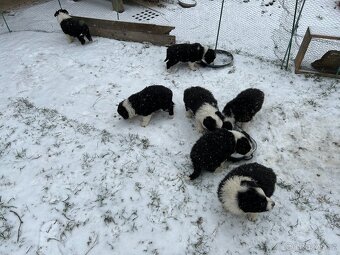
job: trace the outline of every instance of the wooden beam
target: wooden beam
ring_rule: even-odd
[[[175,43],[176,39],[176,37],[171,35],[160,34],[156,34],[144,32],[133,31],[115,30],[99,28],[95,28],[90,28],[91,34],[97,36],[114,39],[126,41],[143,42],[149,42],[156,45],[170,45]]]
[[[301,44],[298,52],[295,59],[295,73],[299,73],[299,72],[301,65],[303,59],[305,55],[312,38],[311,36],[309,27],[308,27],[302,42]]]
[[[176,37],[168,34],[176,27],[174,27],[157,25],[153,24],[137,23],[116,21],[97,19],[74,16],[71,17],[81,20],[85,22],[89,27],[90,31],[92,35],[97,36],[114,39],[126,41],[143,42],[149,42],[156,45],[170,45],[176,43]]]
[[[298,74],[314,74],[322,76],[336,78],[340,78],[340,75],[333,74],[329,73],[320,72],[316,70],[312,69],[309,69],[305,67],[301,67],[301,64],[303,60],[309,45],[312,39],[317,38],[332,40],[340,40],[340,37],[337,35],[331,35],[323,34],[318,30],[308,27],[295,59],[295,73]]]
[[[113,10],[120,13],[124,12],[124,9],[123,0],[112,0],[112,6]]]
[[[336,78],[340,79],[340,75],[333,74],[327,73],[325,73],[309,69],[299,69],[298,75],[299,74],[314,74],[327,77]]]
[[[153,24],[141,23],[126,22],[120,21],[115,21],[99,19],[89,18],[84,17],[72,16],[74,18],[83,20],[89,27],[97,27],[110,29],[117,30],[124,30],[146,32],[157,34],[169,34],[176,27],[169,26],[157,25]]]

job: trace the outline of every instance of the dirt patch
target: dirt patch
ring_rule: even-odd
[[[45,0],[15,0],[17,1],[9,0],[1,0],[0,3],[0,11],[5,11],[17,9],[23,7],[25,7],[40,3],[44,2],[48,2]]]

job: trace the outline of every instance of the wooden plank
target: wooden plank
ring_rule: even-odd
[[[338,28],[332,27],[322,27],[310,26],[309,28],[312,36],[313,37],[315,36],[319,38],[330,37],[336,40],[339,40],[340,36],[340,32]]]
[[[302,69],[304,68],[300,69],[299,68],[298,72],[295,73],[300,74],[313,74],[327,77],[336,78],[340,79],[340,75],[325,73],[316,71],[309,69]]]
[[[176,27],[158,25],[152,24],[141,23],[137,23],[118,21],[105,20],[101,19],[88,18],[84,17],[72,16],[74,18],[83,20],[90,28],[95,27],[105,28],[109,29],[118,30],[127,30],[132,31],[147,32],[155,34],[169,34]]]
[[[158,34],[148,33],[149,32],[129,31],[117,30],[101,28],[96,27],[91,29],[91,34],[95,36],[97,36],[114,39],[126,41],[143,42],[149,42],[156,45],[163,45],[161,46],[174,44],[176,41],[176,37],[171,35]]]
[[[299,50],[297,54],[294,63],[295,61],[295,73],[298,73],[299,70],[303,59],[305,55],[312,38],[311,36],[309,26],[306,31],[305,35],[301,44]]]
[[[120,13],[124,12],[124,9],[123,0],[112,0],[112,6],[113,10]]]
[[[333,40],[340,40],[340,37],[328,35],[314,34],[310,35],[313,37],[311,38],[319,38]]]

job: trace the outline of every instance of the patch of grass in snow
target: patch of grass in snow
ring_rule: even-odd
[[[290,201],[300,210],[304,210],[308,209],[310,210],[314,210],[317,208],[314,208],[311,202],[311,197],[315,196],[314,195],[313,189],[306,188],[305,185],[306,184],[296,184],[301,188],[295,190],[292,197],[291,196]]]
[[[3,240],[7,240],[11,238],[13,229],[14,227],[10,221],[8,219],[9,214],[13,207],[14,209],[15,207],[10,205],[10,204],[3,202],[1,196],[0,198],[0,241]]]
[[[333,229],[338,228],[336,229],[340,229],[340,218],[339,214],[335,213],[330,213],[330,212],[325,214],[325,217],[328,223],[331,227]]]

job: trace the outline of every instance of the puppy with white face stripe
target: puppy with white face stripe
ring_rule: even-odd
[[[173,94],[171,90],[161,85],[153,85],[148,87],[147,87],[140,91],[130,96],[130,97],[119,103],[117,111],[124,119],[129,119],[134,117],[138,115],[143,117],[142,118],[141,126],[145,127],[150,123],[151,117],[153,113],[159,110],[167,111],[171,117],[174,115],[174,103],[172,102],[172,98]]]
[[[264,100],[264,92],[258,89],[254,88],[250,88],[241,92],[233,99],[226,104],[222,112],[225,117],[224,119],[223,128],[232,129],[236,123],[241,123],[239,124],[245,123],[251,121],[257,112],[259,112],[262,107]]]
[[[276,203],[270,198],[273,194],[275,190],[276,179],[276,175],[273,170],[257,163],[251,163],[249,164],[245,164],[238,167],[229,172],[226,176],[220,183],[218,189],[218,197],[225,209],[233,214],[242,215],[247,215],[249,220],[255,221],[258,213],[266,212],[272,210]]]
[[[202,171],[215,172],[216,169],[223,165],[224,162],[229,159],[232,154],[237,153],[245,156],[249,156],[252,152],[252,144],[250,140],[245,135],[240,132],[236,131],[229,131],[225,129],[217,129],[214,131],[208,132],[201,136],[199,140],[194,144],[191,151],[190,156],[193,166],[194,171],[189,177],[190,180],[193,180],[199,177]]]
[[[202,62],[208,64],[212,63],[216,57],[215,51],[198,43],[189,44],[187,43],[185,44],[177,44],[169,46],[167,49],[165,62],[168,69],[179,62],[188,62],[190,69],[196,70],[195,63],[199,63]]]
[[[85,40],[84,37],[85,37],[90,41],[92,41],[92,38],[90,34],[89,27],[82,20],[78,20],[70,16],[67,10],[63,9],[59,9],[54,15],[57,19],[61,27],[63,32],[65,33],[69,40],[69,42],[73,42],[74,38],[77,38],[81,43],[83,45],[85,44]]]
[[[185,106],[187,117],[194,115],[196,121],[197,127],[199,132],[203,132],[205,130],[209,130],[211,131],[222,127],[224,117],[218,108],[217,102],[212,93],[208,90],[201,87],[198,86],[194,87],[190,87],[184,91],[184,98],[183,98]]]

